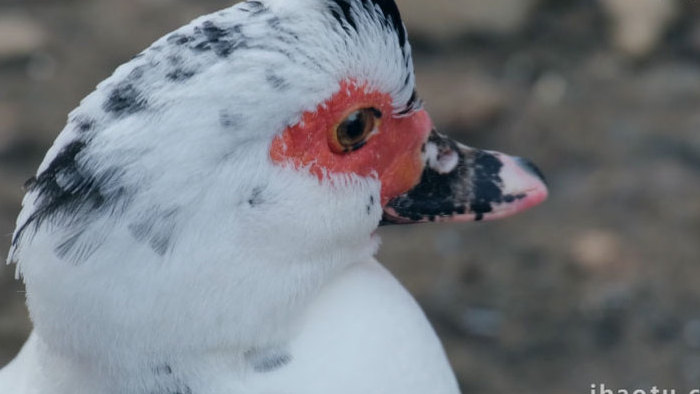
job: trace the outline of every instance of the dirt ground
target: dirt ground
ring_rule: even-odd
[[[441,336],[465,393],[588,394],[592,383],[627,389],[673,388],[683,393],[700,386],[700,289],[695,282],[700,273],[700,1],[598,0],[465,0],[443,1],[397,0],[404,12],[413,44],[420,92],[440,129],[470,145],[528,157],[540,165],[548,179],[551,195],[548,203],[512,219],[484,224],[426,225],[382,229],[384,244],[379,257],[419,300]],[[119,64],[127,60],[158,37],[201,14],[228,6],[230,1],[140,0],[5,0],[0,2],[0,235],[0,255],[5,256],[22,196],[21,184],[32,175],[72,108]],[[10,360],[30,331],[21,283],[14,280],[14,266],[0,270],[0,366]],[[670,11],[652,8],[663,3],[674,5]],[[624,38],[628,24],[633,36]]]

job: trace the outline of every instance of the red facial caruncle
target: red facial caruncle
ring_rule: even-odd
[[[419,110],[403,117],[395,117],[391,96],[369,88],[365,85],[350,81],[343,81],[338,92],[312,112],[305,112],[297,124],[288,128],[273,140],[270,150],[270,156],[273,161],[280,164],[290,162],[297,168],[307,167],[309,171],[321,180],[328,174],[355,174],[362,177],[373,176],[378,178],[382,185],[381,196],[382,205],[386,204],[389,200],[409,190],[418,183],[424,166],[421,150],[432,128],[432,122],[425,111]],[[338,140],[338,131],[342,122],[363,111],[374,116],[372,129],[353,147],[344,147]]]

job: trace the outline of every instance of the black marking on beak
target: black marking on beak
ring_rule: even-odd
[[[426,164],[419,183],[411,190],[389,201],[385,208],[381,225],[396,224],[405,224],[449,219],[453,217],[470,215],[471,220],[479,221],[484,219],[487,214],[494,213],[497,205],[510,204],[528,197],[525,193],[511,194],[505,193],[506,185],[501,175],[504,168],[502,157],[498,153],[474,149],[459,144],[434,130],[428,140],[424,154]],[[523,159],[518,159],[516,164],[542,180],[542,173],[531,163]]]

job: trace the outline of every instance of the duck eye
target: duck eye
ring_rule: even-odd
[[[378,121],[381,117],[381,112],[374,108],[363,108],[352,112],[344,119],[340,123],[335,129],[333,133],[331,146],[337,153],[347,153],[361,148],[367,141],[369,137],[376,128]]]

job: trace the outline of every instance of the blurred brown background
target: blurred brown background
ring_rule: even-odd
[[[509,220],[485,224],[431,225],[383,229],[384,244],[380,257],[420,301],[439,332],[466,393],[589,393],[591,383],[604,383],[610,387],[650,389],[653,385],[681,390],[700,387],[700,290],[696,284],[700,271],[700,0],[398,0],[413,42],[420,91],[441,130],[473,146],[495,149],[531,158],[542,167],[550,182],[551,198],[544,206]],[[138,0],[0,0],[0,235],[0,255],[5,257],[22,195],[21,184],[32,175],[72,108],[118,65],[162,35],[199,15],[229,6],[232,1]],[[0,366],[15,354],[30,329],[23,302],[23,287],[13,279],[14,266],[0,270]]]

